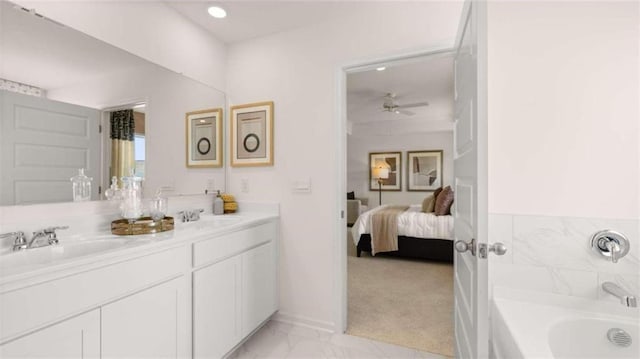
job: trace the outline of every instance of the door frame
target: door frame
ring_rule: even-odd
[[[345,243],[347,239],[346,230],[346,199],[345,194],[347,190],[347,103],[346,99],[347,81],[347,75],[351,73],[372,70],[384,64],[401,64],[433,56],[440,56],[446,54],[455,54],[455,47],[448,43],[433,46],[420,51],[391,54],[387,56],[373,57],[340,66],[336,73],[336,111],[334,115],[336,131],[336,142],[337,146],[334,160],[337,176],[336,180],[337,188],[335,193],[336,213],[334,229],[334,261],[333,265],[334,271],[334,332],[343,333],[347,330],[347,307],[348,303],[347,292],[347,253]]]

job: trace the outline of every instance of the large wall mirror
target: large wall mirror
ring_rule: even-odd
[[[0,206],[72,201],[72,178],[81,167],[92,179],[92,200],[103,199],[112,174],[121,175],[112,165],[114,134],[124,132],[120,121],[113,127],[112,112],[125,110],[134,117],[134,130],[124,129],[126,136],[134,140],[130,148],[135,153],[134,166],[137,175],[144,176],[144,190],[147,197],[161,188],[166,195],[194,194],[225,188],[225,168],[190,168],[186,167],[185,113],[220,108],[225,110],[226,98],[223,92],[159,66],[87,35],[5,1],[0,1],[0,138]]]

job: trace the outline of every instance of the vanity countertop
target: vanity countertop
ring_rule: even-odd
[[[77,234],[65,236],[63,231],[59,233],[59,244],[0,255],[0,293],[34,283],[91,269],[162,251],[194,242],[211,238],[265,223],[278,218],[278,215],[272,212],[242,212],[237,214],[217,215],[203,214],[198,221],[184,223],[176,221],[174,230],[155,234],[126,236],[114,235],[107,231],[88,234]]]

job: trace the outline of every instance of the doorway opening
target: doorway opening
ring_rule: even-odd
[[[146,142],[146,130],[147,124],[146,113],[147,107],[146,102],[137,102],[129,104],[102,109],[102,151],[103,155],[102,162],[103,174],[101,187],[107,189],[115,183],[119,188],[122,184],[120,178],[133,174],[137,177],[145,178]],[[107,192],[101,191],[103,196]]]
[[[342,102],[346,109],[346,132],[343,137],[345,170],[343,179],[347,191],[345,228],[342,237],[344,266],[343,329],[346,333],[412,348],[420,351],[448,356],[454,356],[453,305],[453,219],[449,212],[454,192],[442,188],[452,187],[454,142],[453,135],[453,52],[447,49],[417,55],[381,61],[346,69]],[[437,213],[433,210],[437,202],[441,207]],[[444,197],[438,202],[441,192]]]

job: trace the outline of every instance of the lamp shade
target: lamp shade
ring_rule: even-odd
[[[388,168],[374,167],[372,173],[373,178],[378,179],[388,179],[389,177],[389,170]]]

